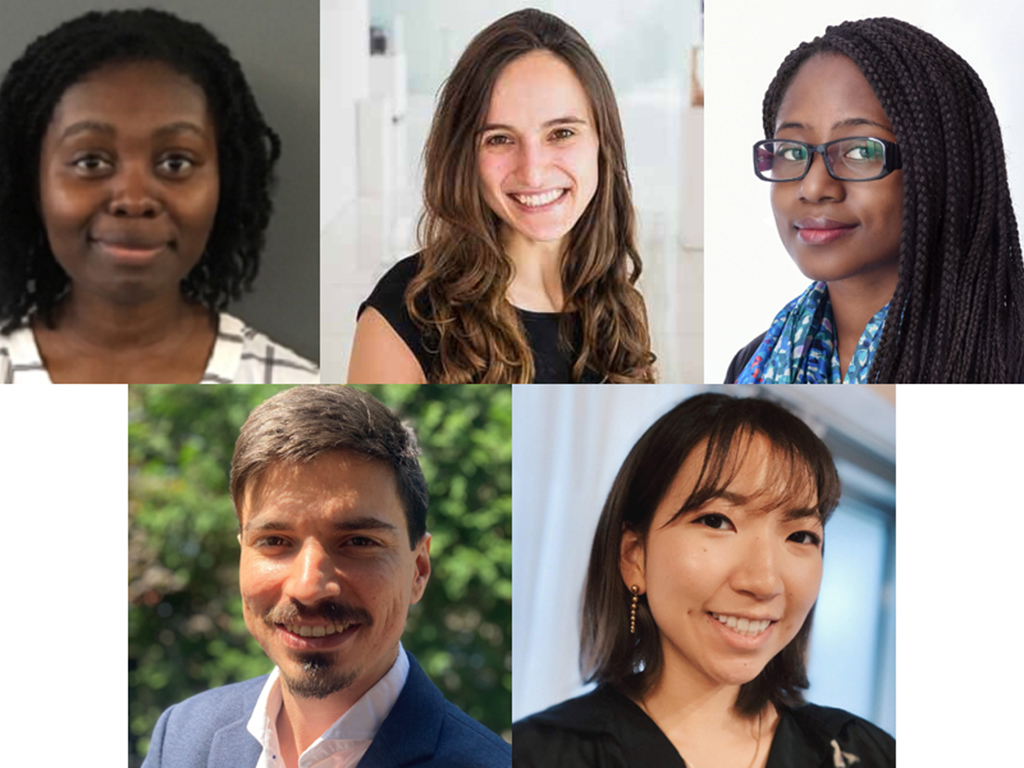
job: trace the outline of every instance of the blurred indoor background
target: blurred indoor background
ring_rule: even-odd
[[[594,532],[611,483],[632,446],[655,420],[684,399],[704,391],[721,391],[732,395],[775,399],[803,419],[831,450],[844,488],[840,504],[826,527],[824,575],[811,636],[808,702],[850,710],[895,735],[895,387],[742,387],[629,385],[620,387],[515,387],[513,395],[514,596],[513,609],[513,717],[514,721],[585,691],[578,665],[581,595]]]
[[[321,0],[321,336],[323,381],[345,382],[357,308],[384,272],[398,260],[417,251],[415,228],[421,205],[421,154],[440,87],[471,38],[495,19],[525,6],[512,0]],[[644,266],[641,286],[647,305],[662,382],[702,381],[703,119],[699,82],[702,75],[702,28],[699,0],[540,0],[532,5],[562,17],[586,38],[605,68],[615,89],[625,134],[628,164],[639,221],[639,247]]]

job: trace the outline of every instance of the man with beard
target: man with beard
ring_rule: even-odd
[[[407,766],[512,766],[510,745],[446,701],[400,642],[410,605],[421,599],[430,574],[430,534],[425,531],[428,490],[419,464],[416,438],[387,408],[365,392],[345,387],[295,387],[268,400],[252,411],[237,440],[231,474],[231,492],[239,522],[240,584],[246,625],[276,666],[270,675],[203,693],[165,711],[156,726],[144,768],[367,768]]]

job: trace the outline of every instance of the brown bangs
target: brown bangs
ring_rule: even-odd
[[[746,423],[733,431],[714,430],[703,446],[697,446],[694,451],[703,451],[703,461],[696,485],[672,520],[682,514],[699,509],[713,499],[720,498],[737,505],[749,505],[758,510],[766,511],[782,509],[791,520],[815,515],[823,526],[839,499],[839,483],[833,473],[824,472],[820,478],[815,470],[815,457],[807,455],[791,442],[782,443],[776,438]],[[750,462],[760,462],[758,488],[754,495],[742,495],[735,490],[734,483],[738,474]],[[759,442],[767,445],[767,453],[760,456],[752,454]]]

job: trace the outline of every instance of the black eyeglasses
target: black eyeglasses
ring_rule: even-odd
[[[778,139],[759,141],[753,147],[755,173],[760,179],[771,182],[795,181],[804,178],[809,171],[815,152],[822,155],[827,171],[832,178],[843,181],[868,181],[882,178],[902,167],[898,144],[884,140],[870,137],[851,137],[816,145],[795,141]]]

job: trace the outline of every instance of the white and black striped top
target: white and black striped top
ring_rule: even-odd
[[[267,383],[294,384],[319,383],[319,370],[315,364],[299,356],[291,350],[275,343],[266,336],[246,326],[240,319],[221,312],[216,340],[201,383]],[[0,383],[52,383],[39,353],[30,325],[25,325],[8,335],[0,334]]]

